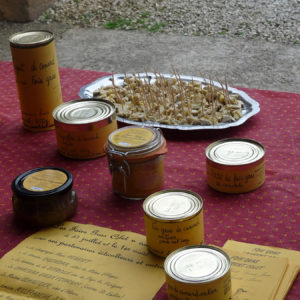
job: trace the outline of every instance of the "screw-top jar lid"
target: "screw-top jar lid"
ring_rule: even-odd
[[[249,164],[255,162],[259,160],[263,157],[265,153],[265,149],[261,144],[255,141],[248,139],[243,139],[237,138],[235,139],[231,138],[229,139],[224,139],[213,143],[206,148],[206,157],[210,160],[214,162],[219,164],[232,166],[233,165],[242,165]]]
[[[195,245],[191,246],[187,246],[176,250],[167,256],[164,265],[165,272],[172,278],[180,282],[193,283],[201,283],[210,282],[222,277],[229,271],[231,264],[229,256],[222,250],[216,247],[201,245]]]
[[[148,216],[164,221],[173,221],[184,220],[189,218],[200,212],[203,206],[203,202],[200,196],[193,192],[179,189],[171,189],[154,193],[144,200],[143,207],[144,211]]]

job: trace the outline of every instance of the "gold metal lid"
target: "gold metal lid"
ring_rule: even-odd
[[[66,102],[56,107],[53,111],[53,117],[56,121],[67,124],[87,124],[97,122],[111,117],[115,118],[115,108],[113,104],[109,101],[100,99],[96,100],[90,99],[79,99]]]
[[[108,139],[108,146],[109,150],[113,150],[118,152],[132,154],[142,154],[150,152],[155,150],[159,148],[163,144],[164,140],[163,136],[160,130],[156,128],[135,126],[126,126],[115,131],[111,133]]]
[[[165,271],[169,276],[177,281],[188,283],[203,283],[210,282],[222,277],[229,271],[231,264],[229,256],[222,250],[216,247],[201,245],[193,245],[177,249],[167,256],[164,263],[164,267]]]
[[[59,170],[51,169],[44,169],[31,174],[24,178],[23,185],[23,187],[31,191],[39,191],[37,192],[43,191],[47,191],[55,189],[61,186],[66,182],[68,178],[66,173]]]
[[[163,221],[175,221],[188,219],[196,214],[201,210],[203,206],[203,202],[200,196],[193,192],[179,189],[171,189],[157,192],[151,195],[144,200],[143,205],[144,212],[149,216]]]
[[[12,46],[25,48],[29,47],[33,47],[43,45],[47,43],[48,43],[54,39],[54,35],[50,31],[38,30],[36,31],[31,31],[15,33],[9,37],[9,40]]]
[[[227,139],[220,140],[209,145],[206,149],[206,157],[213,162],[225,165],[244,165],[252,163],[257,161],[261,159],[265,154],[265,150],[263,146],[259,143],[253,140],[247,139],[231,138]]]
[[[30,197],[30,199],[34,199],[38,198],[41,199],[50,195],[62,193],[71,188],[73,184],[73,177],[71,173],[65,169],[60,168],[56,167],[43,167],[39,168],[33,169],[21,174],[15,178],[11,186],[12,189],[15,195],[19,197]]]

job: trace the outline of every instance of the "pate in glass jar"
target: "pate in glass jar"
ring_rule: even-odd
[[[164,156],[167,152],[166,141],[162,133],[159,129],[148,127],[130,126],[126,126],[111,133],[108,138],[105,148],[107,154],[110,171],[112,178],[112,187],[114,192],[124,198],[135,200],[143,199],[155,192],[164,188]]]
[[[13,193],[12,201],[14,213],[17,220],[29,226],[40,227],[53,225],[64,221],[72,216],[76,211],[78,202],[76,193],[73,189],[73,176],[68,170],[56,167],[42,167],[27,171],[21,174],[14,179],[11,186]]]

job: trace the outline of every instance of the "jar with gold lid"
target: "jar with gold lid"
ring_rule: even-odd
[[[14,179],[11,186],[13,194],[12,201],[14,212],[17,220],[25,224],[38,227],[52,225],[61,222],[70,217],[74,214],[77,208],[77,197],[76,192],[72,189],[73,183],[73,178],[71,173],[64,169],[56,167],[43,167],[39,168],[33,169],[21,174]]]
[[[143,199],[155,192],[164,188],[164,156],[167,152],[166,141],[162,133],[159,129],[148,127],[130,126],[126,126],[111,133],[106,144],[105,149],[107,153],[109,167],[112,177],[112,187],[114,192],[124,198],[136,200]]]

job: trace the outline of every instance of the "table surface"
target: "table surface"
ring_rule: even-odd
[[[284,93],[279,92],[239,88],[260,103],[261,111],[240,126],[226,129],[184,132],[171,130],[163,131],[167,141],[168,152],[165,158],[166,188],[178,188],[190,190],[199,194],[204,200],[205,243],[221,246],[229,239],[250,243],[280,247],[300,251],[300,176],[299,172],[300,152],[300,94]],[[1,142],[0,153],[1,160],[0,177],[0,258],[25,238],[32,234],[35,230],[20,226],[15,222],[11,203],[11,183],[16,176],[33,168],[45,166],[56,166],[65,168],[73,174],[74,186],[79,198],[78,213],[70,220],[81,223],[87,223],[119,230],[128,230],[145,235],[142,201],[124,200],[113,194],[111,187],[111,180],[106,157],[89,160],[73,160],[62,157],[57,150],[55,131],[35,133],[23,130],[13,68],[11,61],[0,62],[0,98],[1,103],[0,118],[0,138]],[[230,137],[237,137],[253,139],[263,144],[266,150],[266,180],[264,185],[255,191],[246,194],[228,195],[212,190],[206,182],[205,148],[214,141]],[[60,68],[60,75],[64,102],[78,98],[79,88],[108,73],[83,70]],[[298,275],[286,299],[293,300],[300,299],[300,279]],[[167,300],[164,286],[155,296],[156,300]]]

